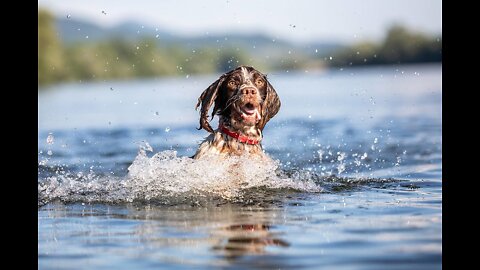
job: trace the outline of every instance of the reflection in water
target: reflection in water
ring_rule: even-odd
[[[49,203],[39,209],[39,217],[43,226],[49,226],[49,220],[53,222],[60,218],[65,220],[65,227],[52,224],[55,228],[55,235],[39,234],[39,253],[62,253],[60,243],[65,239],[74,239],[85,243],[90,256],[97,256],[96,249],[104,247],[108,247],[110,253],[114,255],[126,247],[130,249],[129,254],[142,260],[149,259],[157,263],[166,262],[203,265],[227,265],[243,256],[273,254],[277,253],[275,248],[285,248],[291,245],[280,237],[286,233],[279,230],[277,224],[285,223],[283,209],[274,206],[266,207],[243,206],[234,204],[209,205],[202,208],[183,205],[171,206],[157,206],[145,205],[141,206],[127,205],[99,205],[63,204]],[[74,221],[79,217],[90,220],[86,225],[78,224]],[[185,246],[192,252],[192,256],[185,256]],[[76,223],[74,232],[72,232],[69,223]],[[108,231],[108,234],[98,234],[97,231]],[[106,224],[116,224],[111,227],[105,228]]]
[[[213,247],[214,250],[222,252],[226,258],[236,258],[244,255],[257,254],[262,254],[266,253],[265,248],[269,246],[289,247],[289,243],[279,238],[277,234],[272,233],[270,230],[271,226],[263,224],[243,224],[239,225],[230,225],[218,231],[226,235],[226,239],[219,244]]]
[[[281,208],[258,208],[229,204],[213,207],[208,207],[201,211],[184,206],[162,207],[147,207],[141,210],[132,208],[128,215],[124,215],[123,218],[145,219],[135,230],[143,244],[157,249],[187,246],[203,247],[213,255],[221,254],[225,258],[229,260],[239,258],[245,255],[267,254],[267,247],[278,247],[285,248],[291,244],[281,238],[282,232],[277,230],[276,224],[282,221],[279,219]]]

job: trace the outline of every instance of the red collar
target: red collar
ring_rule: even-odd
[[[219,128],[221,131],[223,133],[238,140],[239,142],[246,143],[251,145],[255,145],[260,143],[260,140],[258,140],[252,139],[247,136],[241,135],[239,133],[233,132],[228,129],[223,125],[219,125]]]

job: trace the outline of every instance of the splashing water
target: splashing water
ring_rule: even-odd
[[[48,135],[46,141],[48,145],[50,145],[54,143],[54,137],[52,133],[48,133],[50,134]]]
[[[206,157],[200,160],[196,160],[186,157],[177,157],[175,151],[167,150],[156,154],[150,158],[140,153],[129,168],[129,176],[131,180],[137,184],[145,184],[149,186],[150,190],[155,190],[157,194],[164,193],[176,194],[190,192],[194,194],[207,194],[216,195],[228,199],[237,197],[241,195],[241,191],[247,189],[255,187],[278,188],[289,188],[306,191],[321,191],[313,182],[306,182],[294,181],[291,179],[283,179],[277,174],[278,162],[261,160],[255,156],[234,156],[223,159],[216,156]]]
[[[87,174],[80,173],[74,174],[60,171],[38,184],[39,205],[43,205],[53,200],[60,200],[66,202],[89,202],[120,203],[143,202],[163,204],[192,203],[197,203],[202,200],[218,199],[233,202],[243,202],[246,195],[254,190],[288,190],[308,192],[321,192],[322,188],[315,183],[313,177],[295,176],[289,175],[279,169],[279,161],[261,159],[256,156],[235,156],[224,158],[216,156],[206,157],[200,160],[195,160],[189,157],[177,157],[177,152],[172,150],[161,151],[148,158],[147,151],[152,152],[152,148],[146,141],[139,145],[138,155],[129,167],[127,176],[119,177],[96,175],[92,170]]]

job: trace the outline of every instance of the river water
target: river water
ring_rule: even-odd
[[[263,147],[274,162],[265,164],[244,156],[227,160],[190,160],[200,142],[208,133],[198,129],[198,112],[193,109],[199,95],[218,75],[124,81],[82,82],[57,85],[38,92],[38,269],[317,269],[441,269],[442,254],[442,65],[412,65],[338,69],[325,71],[273,72],[267,75],[283,102],[280,111],[267,125],[264,131]]]

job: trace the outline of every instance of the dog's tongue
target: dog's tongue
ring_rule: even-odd
[[[242,116],[243,119],[248,122],[255,122],[259,120],[260,120],[260,115],[257,109],[246,109],[246,107],[243,111]]]
[[[243,111],[248,115],[252,115],[258,111],[256,109],[252,109],[244,108]]]

